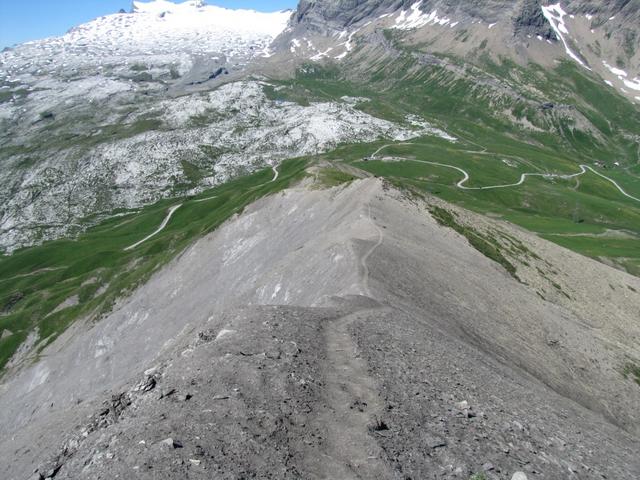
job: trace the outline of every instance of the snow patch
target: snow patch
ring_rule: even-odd
[[[323,58],[327,57],[329,53],[333,50],[333,47],[329,47],[328,49],[323,52],[319,52],[319,53],[315,55],[310,58],[313,61],[319,61]]]
[[[543,14],[564,46],[567,54],[578,63],[586,69],[591,70],[591,68],[584,63],[582,59],[569,48],[569,44],[565,36],[569,36],[569,32],[564,21],[564,17],[568,14],[562,9],[560,2],[556,4],[542,7],[541,6]]]
[[[434,135],[454,143],[457,142],[457,138],[450,135],[446,132],[438,128],[433,126],[428,122],[422,118],[416,115],[408,115],[405,119],[413,126],[419,129],[423,134],[427,134]]]
[[[412,5],[408,11],[403,9],[399,14],[395,21],[394,29],[409,30],[419,28],[430,24],[443,26],[451,23],[451,19],[444,17],[438,17],[436,9],[427,15],[419,9],[424,1],[420,0]]]
[[[603,64],[610,72],[619,77],[627,77],[627,72],[623,70],[614,67],[610,65],[605,61],[603,60],[602,62]]]
[[[640,91],[640,78],[636,76],[633,80],[629,80],[625,79],[623,81],[625,85],[626,86],[631,89],[634,90]]]
[[[632,79],[626,78],[629,76],[627,72],[621,69],[612,66],[603,60],[602,63],[612,74],[616,75],[618,79],[622,81],[626,87],[635,90],[640,90],[640,78],[636,77]],[[621,88],[624,93],[628,93],[627,91]],[[610,84],[610,82],[607,83]]]

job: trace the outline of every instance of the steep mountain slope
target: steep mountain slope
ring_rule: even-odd
[[[64,36],[20,45],[0,54],[0,446],[1,478],[218,478],[470,478],[635,478],[638,472],[640,212],[639,4],[635,1],[475,1],[303,0],[295,12],[261,13],[220,9],[195,0],[177,4],[155,0],[77,27]]]
[[[518,469],[547,478],[562,478],[569,469],[581,478],[632,478],[637,469],[638,386],[620,372],[628,358],[637,358],[639,280],[495,222],[488,223],[458,209],[468,225],[533,250],[519,261],[518,272],[557,268],[569,275],[558,280],[569,292],[579,284],[586,297],[561,304],[545,300],[473,248],[464,237],[437,223],[428,211],[440,208],[435,200],[410,199],[373,178],[326,190],[309,183],[262,200],[192,247],[96,325],[78,325],[43,352],[43,359],[2,386],[2,457],[15,459],[3,467],[3,478],[18,478],[38,467],[43,476],[54,470],[56,478],[101,478],[105,475],[186,478],[250,476],[289,478],[420,478],[435,474],[458,479],[484,469],[490,478],[509,478]],[[599,294],[606,287],[616,312],[601,306]],[[522,254],[508,253],[514,263]]]
[[[482,43],[496,57],[502,55],[521,63],[531,61],[550,66],[554,57],[558,57],[558,50],[564,50],[566,55],[588,70],[595,70],[607,79],[613,75],[617,87],[632,100],[640,96],[640,53],[638,49],[640,6],[634,1],[598,2],[573,1],[551,4],[537,0],[520,0],[515,2],[491,1],[392,1],[302,1],[293,19],[291,36],[304,34],[339,37],[330,50],[334,59],[343,59],[354,46],[353,39],[360,33],[385,28],[412,32],[411,39],[417,42],[428,42],[431,50],[468,56]],[[329,51],[324,51],[321,56],[329,56]]]

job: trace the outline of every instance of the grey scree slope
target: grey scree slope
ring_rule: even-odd
[[[435,223],[422,201],[410,200],[373,178],[328,190],[315,190],[305,184],[259,201],[212,234],[199,241],[95,325],[76,325],[48,349],[40,361],[5,380],[0,391],[0,478],[135,478],[275,478],[387,478],[391,479],[468,478],[471,472],[485,470],[488,478],[510,478],[518,470],[535,479],[633,479],[640,473],[639,389],[621,375],[621,361],[640,357],[638,314],[640,280],[502,225],[558,268],[575,274],[574,282],[586,292],[579,305],[555,305],[544,300],[471,247],[463,237]],[[615,314],[608,316],[602,290],[614,285]]]

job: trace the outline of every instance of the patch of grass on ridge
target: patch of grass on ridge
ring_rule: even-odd
[[[488,258],[502,265],[509,274],[519,281],[516,268],[504,256],[501,252],[499,243],[490,237],[484,236],[475,230],[456,221],[453,213],[441,207],[435,206],[431,206],[430,212],[434,219],[441,225],[451,228],[466,238],[473,247]]]

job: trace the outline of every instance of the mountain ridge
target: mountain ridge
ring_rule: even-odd
[[[638,1],[571,0],[566,2],[425,0],[302,0],[296,12],[263,13],[222,9],[194,0],[179,4],[158,0],[78,26],[63,36],[24,44],[0,54],[0,474],[9,480],[83,478],[291,478],[503,480],[634,478],[640,439],[640,327],[637,322],[640,288],[640,76]]]

